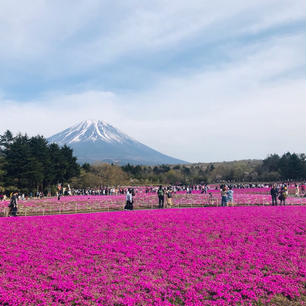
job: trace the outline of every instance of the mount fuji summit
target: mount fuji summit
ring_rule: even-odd
[[[87,163],[102,162],[113,163],[123,165],[129,163],[135,165],[146,165],[169,164],[186,164],[187,162],[165,155],[133,139],[120,131],[108,123],[98,120],[86,120],[71,127],[48,138],[48,143],[56,143],[61,146],[66,145],[72,148],[79,163],[89,162]]]

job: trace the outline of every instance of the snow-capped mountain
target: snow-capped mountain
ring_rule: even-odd
[[[74,154],[80,163],[88,162],[91,163],[100,161],[121,164],[141,164],[145,165],[164,164],[181,164],[186,162],[163,154],[133,139],[108,123],[98,120],[86,120],[71,127],[48,138],[49,143],[56,143],[61,146],[65,144],[69,146],[74,150]]]
[[[70,145],[74,143],[83,142],[93,142],[93,143],[101,141],[109,143],[123,143],[131,138],[109,124],[100,120],[86,120],[50,137],[48,140],[51,142],[61,145],[65,144]]]

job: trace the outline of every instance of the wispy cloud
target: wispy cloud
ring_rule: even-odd
[[[164,52],[172,52],[173,55],[191,45],[202,43],[200,51],[205,54],[205,45],[217,40],[220,44],[224,41],[239,39],[240,35],[259,33],[287,23],[292,23],[304,19],[306,6],[301,0],[290,1],[262,0],[253,3],[237,0],[231,2],[220,0],[214,2],[193,0],[188,2],[184,1],[155,1],[143,3],[136,1],[127,1],[119,6],[105,1],[48,1],[38,0],[27,3],[18,1],[5,0],[1,2],[0,18],[1,22],[0,35],[1,40],[0,61],[2,67],[10,68],[22,74],[29,75],[33,78],[43,78],[47,80],[58,78],[70,77],[76,74],[90,72],[100,69],[113,70],[109,65],[114,65],[125,57],[135,57],[133,62],[137,64],[137,58],[146,56],[148,58],[157,53],[162,57]],[[15,75],[15,82],[19,79],[23,75]]]
[[[260,0],[252,3],[238,0],[230,1],[156,1],[150,2],[126,1],[120,5],[102,1],[33,1],[29,4],[14,0],[3,0],[0,6],[0,81],[1,131],[7,128],[32,134],[40,133],[48,136],[81,120],[89,118],[104,119],[139,140],[165,153],[190,161],[225,160],[252,157],[264,157],[268,152],[305,151],[305,33],[306,2],[297,0]]]

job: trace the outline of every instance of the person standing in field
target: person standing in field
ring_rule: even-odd
[[[284,205],[286,204],[287,192],[287,187],[285,184],[281,189],[279,197],[280,203],[280,205]]]
[[[278,189],[276,185],[277,184],[273,184],[272,188],[271,188],[270,192],[272,199],[272,206],[277,206],[277,197],[279,193]]]
[[[305,190],[305,186],[303,182],[301,186],[301,194],[304,195]]]
[[[10,203],[9,206],[9,216],[17,216],[18,207],[17,202],[17,193],[14,193],[11,197]]]
[[[221,188],[221,206],[223,207],[227,206],[227,186],[225,185],[224,184]]]
[[[295,196],[298,197],[300,196],[300,192],[298,184],[295,184]]]
[[[162,187],[162,185],[160,185],[158,191],[157,191],[159,202],[159,206],[157,207],[162,208],[164,207],[164,191]]]
[[[172,191],[170,187],[169,188],[168,186],[166,195],[167,197],[167,207],[171,207],[173,206],[172,197]]]
[[[132,193],[130,189],[127,190],[126,198],[126,202],[125,209],[129,210],[133,210],[133,198]]]
[[[228,206],[232,206],[234,205],[233,202],[233,195],[234,191],[232,190],[232,186],[230,186],[228,191],[227,192],[227,200]]]
[[[206,184],[204,188],[204,193],[207,194],[208,189],[208,185]]]

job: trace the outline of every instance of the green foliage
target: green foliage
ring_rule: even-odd
[[[281,179],[304,180],[306,177],[306,159],[305,154],[301,154],[291,153],[287,152],[280,157],[276,154],[271,155],[266,158],[263,162],[261,177],[264,178],[270,178],[272,174],[272,181],[276,178]]]
[[[95,186],[119,185],[126,184],[128,181],[128,175],[122,170],[120,166],[107,164],[108,163],[96,163],[91,166],[91,173],[95,175],[96,179],[96,183]]]
[[[90,164],[88,163],[84,163],[81,167],[82,169],[88,172],[89,170],[90,172]]]
[[[48,144],[47,140],[41,136],[30,137],[20,134],[14,137],[10,131],[6,131],[0,138],[0,191],[18,189],[27,192],[32,192],[38,189],[44,191],[48,189],[55,190],[57,183],[71,182],[73,186],[82,188],[112,185],[137,184],[200,184],[227,181],[238,182],[290,180],[306,180],[306,154],[286,153],[281,156],[273,154],[262,160],[246,160],[229,162],[205,163],[182,165],[136,166],[128,164],[124,166],[113,165],[100,163],[92,165],[85,163],[80,168],[73,154],[72,149],[66,146],[60,147],[56,144]]]
[[[4,184],[4,181],[6,174],[5,168],[6,162],[5,158],[3,158],[5,157],[0,155],[0,189],[1,193],[3,190],[1,190],[1,186],[5,185]]]
[[[236,182],[258,182],[263,181],[268,182],[291,179],[292,180],[302,180],[306,179],[306,158],[305,154],[287,153],[280,157],[278,154],[272,154],[262,161],[260,160],[245,160],[229,162],[206,163],[202,163],[190,165],[161,165],[153,167],[127,165],[122,167],[122,170],[128,174],[131,182],[147,184],[200,184],[227,181]]]
[[[44,191],[49,187],[58,183],[62,183],[66,182],[74,176],[80,175],[80,167],[78,165],[71,149],[65,146],[61,148],[55,144],[48,144],[47,140],[41,136],[29,137],[25,135],[18,134],[15,138],[10,131],[6,131],[4,135],[0,136],[0,184],[7,190],[14,187],[15,189],[32,192],[38,189]]]
[[[14,138],[12,133],[8,130],[2,135],[0,135],[0,147],[1,149],[6,148],[8,148],[11,143],[13,142]]]

